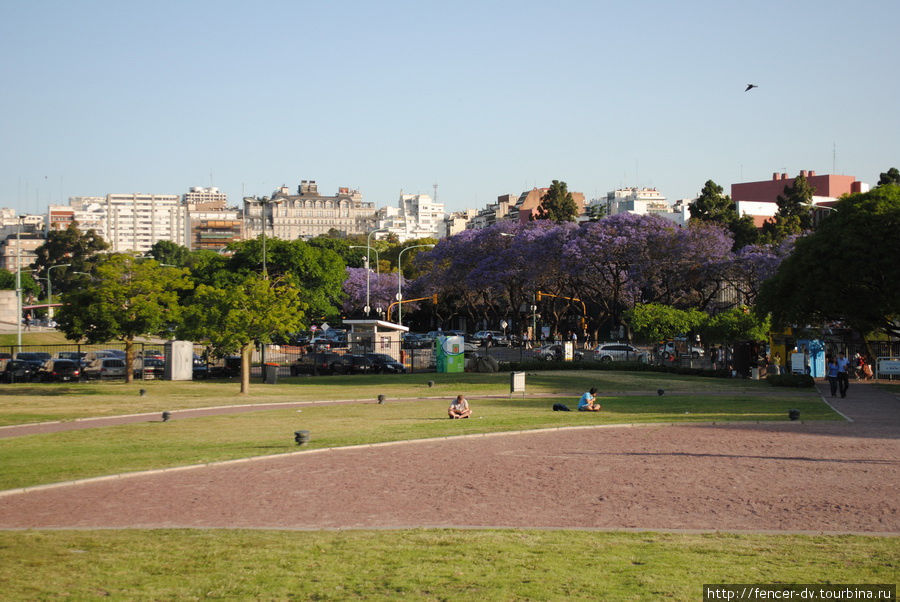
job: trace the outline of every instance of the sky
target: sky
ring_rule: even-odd
[[[769,179],[774,171],[848,174],[873,185],[890,166],[900,166],[899,77],[900,37],[896,34],[900,5],[896,0],[846,2],[816,1],[607,2],[603,1],[417,1],[401,2],[209,1],[1,0],[0,13],[0,205],[33,214],[75,196],[136,192],[183,195],[192,186],[218,186],[236,207],[242,196],[267,195],[284,184],[295,191],[301,180],[316,180],[323,195],[349,185],[378,206],[396,205],[400,192],[437,194],[448,211],[483,207],[497,197],[560,181],[591,198],[623,186],[656,186],[669,200],[695,196],[710,178],[728,190],[731,183]]]

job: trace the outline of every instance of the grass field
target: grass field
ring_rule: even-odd
[[[235,380],[186,382],[144,381],[126,385],[123,381],[78,383],[0,384],[0,426],[36,422],[226,405],[332,400],[375,400],[380,393],[391,399],[456,396],[459,392],[468,396],[489,395],[507,395],[509,391],[509,373],[491,374],[466,373],[462,374],[417,373],[406,375],[378,375],[299,377],[279,379],[279,385],[265,385],[254,381],[248,396],[239,396],[239,383]],[[527,394],[547,393],[576,396],[595,385],[602,396],[610,392],[655,391],[660,387],[669,393],[700,392],[704,393],[729,392],[815,399],[815,392],[772,388],[768,383],[736,379],[700,378],[680,375],[605,371],[548,371],[527,374]],[[145,396],[138,395],[142,388]]]
[[[0,400],[0,421],[7,424],[74,417],[133,413],[226,405],[230,403],[346,399],[354,395],[367,402],[320,405],[174,420],[163,424],[157,417],[133,424],[0,439],[0,490],[134,471],[194,464],[297,451],[292,432],[302,429],[311,431],[312,439],[305,449],[456,435],[571,426],[656,422],[762,421],[785,420],[788,409],[798,408],[805,420],[840,418],[813,393],[741,384],[736,392],[721,392],[719,379],[694,379],[605,372],[577,373],[541,373],[530,378],[528,388],[532,393],[573,392],[556,397],[515,397],[486,398],[479,395],[508,393],[507,375],[447,374],[345,378],[299,378],[285,384],[256,386],[262,395],[243,398],[225,393],[234,383],[177,383],[157,381],[146,384],[148,393],[140,397],[134,387],[118,383],[59,385],[20,385],[11,388],[17,393]],[[557,401],[575,408],[578,392],[597,382],[606,389],[621,391],[647,388],[649,383],[665,382],[666,395],[599,395],[603,413],[555,412],[550,410]],[[449,421],[445,413],[450,397],[464,390],[476,412],[470,421]],[[411,401],[397,401],[403,395],[438,397]],[[374,399],[384,390],[389,402],[379,406]]]
[[[701,600],[703,583],[897,583],[899,549],[895,537],[635,533],[513,530],[429,530],[336,532],[211,530],[124,530],[114,531],[0,532],[0,575],[6,600],[50,599],[179,600],[219,599],[282,600],[414,599],[429,600]]]
[[[699,600],[704,583],[896,583],[900,574],[900,546],[896,537],[596,532],[591,531],[423,529],[392,531],[125,530],[0,532],[0,578],[4,600],[63,598],[81,600],[314,599],[512,600],[516,599]],[[41,385],[2,385],[0,424],[251,403],[360,399],[366,403],[319,405],[196,418],[0,439],[0,485],[2,489],[112,473],[294,451],[293,430],[311,430],[310,448],[471,433],[602,423],[751,420],[785,420],[787,408],[799,408],[804,419],[838,419],[814,392],[776,389],[763,383],[643,373],[593,372],[543,372],[527,376],[528,393],[554,394],[539,398],[508,397],[508,374],[484,374],[295,378],[276,385],[254,384],[250,396],[240,397],[236,382]],[[575,407],[578,393],[597,385],[604,413],[551,412],[554,401]],[[450,397],[461,392],[470,398],[476,417],[466,421],[447,421],[445,413]],[[389,399],[385,405],[373,403],[379,392]]]

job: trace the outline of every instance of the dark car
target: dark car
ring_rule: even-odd
[[[134,376],[146,379],[159,379],[163,378],[165,371],[165,361],[160,358],[144,356],[146,357],[135,359]]]
[[[77,381],[81,379],[81,365],[79,361],[68,359],[53,359],[46,361],[37,374],[37,379],[44,382],[60,382]]]
[[[357,374],[367,374],[376,372],[376,366],[374,362],[371,358],[364,355],[346,355],[344,358],[344,369],[346,373]]]
[[[364,355],[373,362],[375,368],[375,372],[382,373],[406,373],[406,367],[388,354],[369,353]]]
[[[47,360],[51,359],[51,354],[44,352],[20,352],[15,355],[17,360],[28,362],[33,366],[35,371],[39,370]]]
[[[290,367],[290,374],[294,376],[305,374],[317,375],[322,374],[342,374],[348,372],[348,365],[343,355],[330,352],[313,352],[299,357]]]
[[[32,381],[35,377],[38,370],[33,363],[23,360],[16,359],[12,360],[8,360],[2,372],[0,372],[0,380],[7,383],[28,382]]]

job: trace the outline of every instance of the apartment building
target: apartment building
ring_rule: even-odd
[[[395,234],[401,242],[412,239],[429,238],[437,238],[442,230],[445,213],[443,204],[435,202],[429,194],[401,194],[397,207],[386,207],[378,210],[376,215],[377,221],[377,228],[385,230],[389,234]]]

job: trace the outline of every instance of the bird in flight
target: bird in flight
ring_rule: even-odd
[[[746,92],[754,88],[757,88],[758,86],[754,84],[747,84],[747,88],[746,86],[745,91]]]

